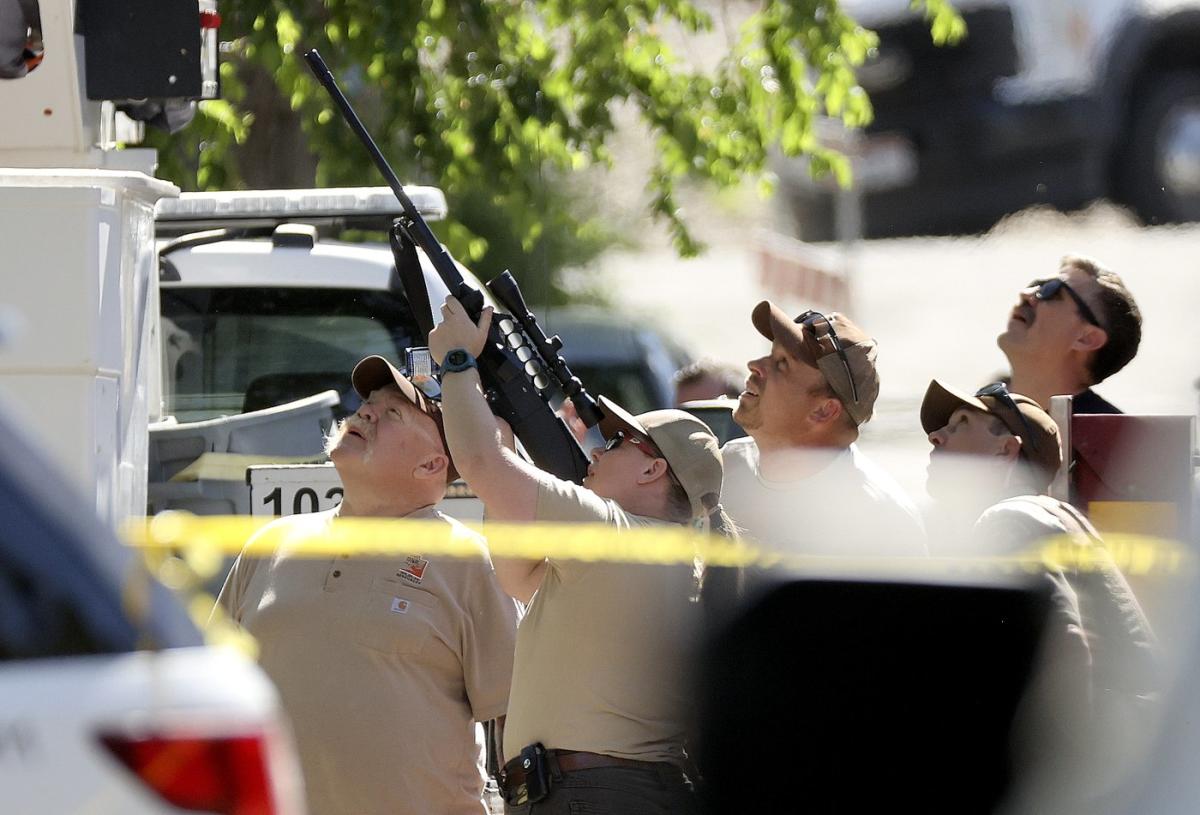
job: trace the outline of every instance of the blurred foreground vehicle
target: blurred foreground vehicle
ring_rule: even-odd
[[[44,463],[44,455],[24,440],[20,431],[0,417],[0,615],[0,786],[5,792],[4,811],[10,815],[209,812],[236,815],[286,815],[303,811],[299,768],[274,688],[255,664],[229,649],[207,648],[181,603],[143,568],[137,552],[121,545],[93,513],[79,509],[89,504]]]
[[[984,230],[1001,217],[1036,203],[1069,210],[1106,197],[1132,208],[1146,224],[1200,220],[1200,2],[1147,3],[1136,0],[976,0],[955,3],[967,24],[967,35],[955,45],[935,46],[927,23],[906,4],[884,0],[848,0],[846,10],[880,37],[878,50],[859,71],[859,82],[870,96],[876,117],[861,140],[844,145],[855,157],[855,180],[862,198],[865,237],[955,233]],[[811,183],[801,162],[783,162],[779,169],[803,239],[827,240],[835,236],[832,193]]]

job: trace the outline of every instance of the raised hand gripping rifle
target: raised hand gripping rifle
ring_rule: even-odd
[[[498,303],[511,313],[495,313],[484,350],[477,360],[483,387],[493,413],[508,422],[536,466],[558,477],[581,484],[587,471],[588,457],[563,420],[555,414],[548,401],[548,390],[556,384],[572,401],[581,420],[590,428],[602,419],[602,409],[572,373],[560,353],[563,344],[557,336],[547,337],[526,305],[514,277],[506,271],[486,285]],[[473,320],[477,320],[485,304],[483,294],[464,280],[454,259],[445,250],[409,198],[395,174],[338,85],[322,56],[313,48],[303,57],[364,146],[401,204],[404,214],[395,220],[389,236],[403,284],[425,342],[434,325],[431,305],[414,247],[421,247],[450,292],[457,297]]]

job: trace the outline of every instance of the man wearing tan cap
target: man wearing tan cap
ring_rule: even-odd
[[[1004,383],[990,384],[971,396],[936,381],[930,383],[922,404],[920,418],[932,446],[927,474],[927,490],[932,498],[939,500],[938,513],[956,526],[974,522],[986,508],[1002,498],[1013,496],[1043,495],[1061,465],[1061,453],[1057,426],[1045,411],[1033,400],[1023,395],[1012,393]],[[1043,535],[1023,535],[1022,544]]]
[[[1075,507],[1044,494],[1061,463],[1058,427],[1037,403],[997,382],[969,395],[936,381],[930,383],[921,408],[921,422],[932,445],[928,470],[928,489],[939,513],[961,525],[944,527],[946,539],[963,547],[937,546],[935,551],[970,556],[1006,556],[1030,551],[1051,540],[1071,544],[1062,550],[1076,553],[1080,562],[1048,566],[1045,576],[1051,585],[1053,618],[1047,634],[1047,664],[1034,691],[1040,694],[1041,750],[1058,752],[1055,757],[1035,756],[1032,786],[1022,794],[1035,795],[1040,805],[1027,808],[1062,812],[1086,802],[1096,805],[1133,767],[1152,725],[1151,703],[1160,681],[1155,637],[1137,599],[1091,523]]]
[[[500,588],[480,537],[435,509],[456,473],[444,445],[439,407],[382,356],[363,359],[352,372],[352,383],[364,403],[330,436],[329,453],[344,484],[342,505],[326,512],[280,518],[259,534],[279,534],[283,543],[268,560],[239,556],[218,601],[260,643],[260,663],[276,684],[294,728],[305,778],[309,808],[313,814],[485,814],[482,723],[505,715],[513,661],[518,606]],[[450,534],[479,547],[477,559],[426,559],[417,546],[408,556],[309,558],[289,555],[287,541],[319,535],[349,517],[390,517],[441,522]]]
[[[563,560],[548,552],[546,558],[494,561],[503,587],[519,600],[532,602],[518,632],[516,660],[504,742],[507,764],[500,779],[508,813],[643,812],[692,812],[695,808],[682,745],[692,702],[687,674],[696,610],[692,564],[657,566]],[[442,307],[443,322],[429,335],[432,356],[441,363],[447,441],[465,479],[485,504],[489,521],[597,523],[624,530],[697,521],[720,526],[721,458],[716,438],[702,422],[679,410],[659,410],[634,417],[602,397],[605,418],[599,426],[608,444],[593,451],[583,486],[563,481],[527,463],[503,444],[501,432],[484,399],[474,358],[482,351],[493,314],[486,308],[477,326],[453,296]]]
[[[753,325],[771,344],[770,353],[747,364],[749,374],[733,415],[750,437],[732,440],[724,445],[725,489],[721,500],[736,523],[762,544],[788,554],[850,557],[925,555],[923,526],[915,506],[895,482],[856,447],[860,427],[870,419],[879,390],[875,342],[842,314],[807,311],[793,319],[770,301],[763,301],[751,313]]]
[[[1091,388],[1122,369],[1137,354],[1141,337],[1141,314],[1136,302],[1120,276],[1088,258],[1070,255],[1061,259],[1057,275],[1033,281],[1019,292],[1019,301],[1011,311],[1006,329],[996,338],[1012,369],[1011,387],[1047,408],[1053,395],[1073,395],[1073,414],[1109,414],[1122,412]]]

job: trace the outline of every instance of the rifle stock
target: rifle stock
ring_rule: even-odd
[[[538,349],[531,349],[530,358],[522,361],[516,350],[525,346],[523,334],[519,342],[508,339],[520,333],[511,315],[496,312],[478,365],[486,396],[493,413],[508,422],[536,466],[560,478],[580,484],[587,472],[588,457],[564,421],[554,413],[543,392],[550,383],[541,365],[533,358]],[[484,294],[466,282],[456,265],[404,191],[401,183],[355,112],[319,53],[314,49],[303,54],[307,64],[334,101],[402,205],[405,214],[396,220],[389,238],[406,291],[419,285],[423,291],[410,294],[420,329],[427,336],[433,325],[431,309],[441,305],[430,303],[418,262],[415,273],[403,271],[417,259],[407,251],[410,246],[421,247],[450,291],[459,299],[470,316],[477,320],[485,304]]]

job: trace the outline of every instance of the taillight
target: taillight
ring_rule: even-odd
[[[266,739],[262,734],[230,737],[214,737],[160,734],[131,736],[101,735],[99,740],[145,784],[169,803],[182,809],[220,813],[224,815],[273,815],[274,811],[271,792]]]

